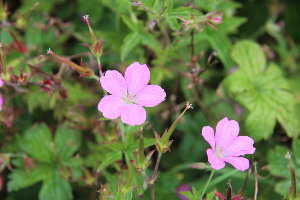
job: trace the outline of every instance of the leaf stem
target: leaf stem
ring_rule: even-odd
[[[127,188],[129,188],[131,184],[135,171],[135,170],[132,166],[130,169],[130,173],[125,186]]]
[[[254,169],[255,181],[255,185],[254,196],[254,200],[257,200],[258,192],[258,179],[257,166],[257,162],[254,162],[253,165],[254,165]]]
[[[139,134],[139,162],[142,163],[144,162],[144,144],[143,133],[142,129],[140,129]]]
[[[96,57],[97,61],[97,64],[99,71],[100,76],[104,76],[103,75],[101,63],[100,56],[98,56]]]
[[[151,200],[155,200],[155,190],[154,185],[156,177],[156,176],[160,162],[162,155],[162,154],[163,153],[159,152],[156,163],[154,171],[152,177],[151,182],[152,180],[151,187]]]
[[[126,141],[124,133],[124,125],[121,120],[120,118],[118,119],[117,120],[117,121],[120,133],[122,140],[123,143],[125,144]]]
[[[211,173],[207,182],[206,183],[205,187],[204,187],[201,195],[199,199],[203,200],[202,199],[211,181],[215,171],[215,170],[214,168],[211,172]]]

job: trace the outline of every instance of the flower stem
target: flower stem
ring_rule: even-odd
[[[118,125],[122,140],[122,141],[125,145],[126,139],[125,141],[124,129],[124,125],[121,120],[120,118],[118,119],[117,120]]]
[[[103,76],[102,68],[100,58],[100,56],[98,56],[96,57],[97,61],[97,64],[99,71],[100,76]]]
[[[125,187],[128,188],[130,188],[131,183],[135,172],[135,170],[132,166],[130,169],[129,176],[126,183]]]
[[[156,176],[160,162],[162,155],[162,154],[163,153],[159,152],[156,163],[154,171],[152,176],[151,183],[151,199],[154,200],[155,200],[155,190],[154,185],[156,177]]]
[[[140,129],[139,134],[139,162],[143,163],[144,161],[144,142],[142,129]]]
[[[203,197],[211,181],[215,171],[215,170],[214,168],[211,172],[211,173],[207,182],[206,183],[205,187],[204,187],[201,195],[200,198],[202,200]]]

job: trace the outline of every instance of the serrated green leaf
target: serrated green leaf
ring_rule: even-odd
[[[279,182],[275,185],[275,191],[283,195],[289,192],[289,191],[291,184],[290,166],[289,162],[285,157],[288,151],[289,152],[291,153],[295,171],[296,175],[296,178],[297,184],[300,180],[300,168],[299,170],[300,165],[298,153],[298,149],[300,145],[300,141],[298,139],[293,142],[293,151],[285,147],[280,146],[276,146],[273,150],[269,151],[267,157],[269,164],[270,173],[275,176],[281,177],[285,179]],[[297,185],[297,190],[299,191],[300,190],[300,186],[298,183]]]
[[[121,50],[121,60],[124,60],[127,56],[127,55],[131,53],[131,52],[134,48],[135,47],[140,43],[141,37],[140,33],[138,32],[133,32],[129,34],[125,37],[125,38],[122,45]]]
[[[45,175],[52,169],[44,165],[42,167],[42,165],[34,168],[32,168],[27,172],[23,170],[15,169],[9,176],[10,181],[8,183],[8,191],[15,191],[32,185],[38,182],[40,182],[44,180],[45,179]]]
[[[264,101],[257,101],[257,106],[254,111],[251,112],[247,117],[245,124],[247,131],[251,136],[254,140],[258,141],[264,139],[268,139],[273,132],[274,128],[276,124],[276,117],[275,119],[276,113],[266,104],[262,102]]]
[[[208,41],[211,46],[217,51],[217,55],[225,65],[226,69],[229,69],[233,67],[234,65],[229,53],[232,47],[231,41],[230,41],[226,35],[220,32],[216,32],[215,30],[211,30],[207,29],[208,30],[205,35],[205,37]]]
[[[112,152],[107,154],[106,157],[97,169],[98,172],[100,172],[109,165],[116,161],[121,159],[122,155],[122,152],[120,151],[116,152]]]
[[[183,7],[183,6],[178,8],[172,9],[167,9],[165,13],[166,15],[166,19],[170,25],[173,30],[176,30],[179,26],[178,19],[181,18],[190,18],[192,14],[193,15],[196,17],[198,17],[204,15],[197,10],[196,10],[191,7]]]
[[[54,159],[53,155],[53,150],[50,145],[51,141],[52,141],[51,136],[51,134],[49,128],[44,124],[39,124],[35,125],[26,131],[24,135],[23,141],[20,141],[20,147],[29,155],[34,158],[38,159],[39,161],[50,162]]]
[[[178,8],[167,10],[169,11],[165,14],[169,15],[167,16],[171,18],[186,17],[190,17],[192,13],[195,17],[198,17],[203,15],[203,14],[197,10],[196,10],[191,7],[183,7],[183,6]]]
[[[214,200],[216,195],[215,196],[215,192],[213,191],[211,192],[209,192],[206,197],[206,200]]]
[[[72,198],[72,189],[70,184],[65,179],[61,178],[61,177],[58,171],[52,171],[52,173],[50,172],[47,173],[48,177],[44,182],[40,191],[39,195],[39,199],[42,200],[71,200]]]
[[[56,151],[62,160],[66,159],[73,155],[79,147],[80,145],[80,133],[76,130],[67,129],[60,127],[56,130],[54,142],[55,148]]]
[[[79,105],[77,104],[86,105],[91,105],[89,104],[94,101],[92,100],[96,97],[90,93],[87,89],[82,87],[83,86],[77,83],[72,83],[74,84],[65,84],[66,89],[67,87],[68,93],[68,97],[67,101],[72,105]]]
[[[32,89],[31,92],[24,96],[25,101],[27,102],[29,113],[33,113],[34,109],[39,108],[40,108],[43,110],[49,110],[49,106],[48,102],[49,102],[51,97],[50,94],[43,93],[38,87],[36,87]]]
[[[132,198],[132,189],[130,189],[130,190],[127,194],[123,195],[122,200],[131,200]]]
[[[150,80],[151,78],[151,83],[154,84],[160,85],[163,80],[167,78],[170,79],[174,78],[174,76],[172,72],[168,69],[163,67],[157,67],[159,66],[152,68],[150,69],[151,75]]]
[[[148,8],[149,9],[153,7],[155,2],[155,0],[141,0],[141,1],[143,5],[144,6]]]
[[[222,25],[221,23],[218,27],[218,31],[228,34],[229,33],[234,33],[238,30],[236,29],[248,20],[247,19],[242,17],[230,17],[230,19],[229,17],[227,21],[227,19],[223,19]]]
[[[231,53],[231,55],[235,62],[239,64],[240,68],[244,70],[248,75],[250,77],[254,77],[262,73],[266,66],[266,60],[265,55],[262,49],[258,44],[251,41],[245,40],[237,43],[234,47]]]
[[[195,199],[191,191],[181,191],[180,193],[190,200],[194,200]]]
[[[134,23],[129,16],[125,15],[122,15],[122,19],[125,24],[126,24],[129,29],[132,29],[130,30],[134,32],[137,31],[137,24]]]
[[[129,0],[99,0],[100,2],[110,9],[116,13],[129,13],[129,11],[128,7],[131,6],[129,2],[127,1]]]
[[[156,52],[162,51],[162,47],[161,43],[159,43],[153,34],[147,33],[143,33],[141,37],[141,42],[142,44],[147,46],[151,49]]]
[[[278,66],[272,63],[266,68],[266,60],[263,52],[259,45],[249,41],[243,41],[236,44],[232,53],[234,60],[240,64],[240,68],[226,78],[223,83],[227,95],[235,100],[248,109],[250,112],[246,120],[246,127],[249,134],[257,140],[266,139],[271,135],[275,126],[276,120],[281,124],[289,136],[294,137],[300,134],[300,119],[297,115],[295,98],[292,94],[288,81],[284,78],[282,70]]]

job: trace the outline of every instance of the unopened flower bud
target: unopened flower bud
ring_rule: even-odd
[[[49,49],[47,52],[47,54],[49,54],[53,55],[70,66],[76,70],[81,76],[89,77],[90,78],[95,76],[93,70],[90,69],[87,64],[84,64],[81,60],[81,62],[80,66],[76,64],[71,61],[59,56],[53,52]]]
[[[16,26],[21,29],[23,29],[27,25],[29,21],[29,17],[32,12],[39,4],[39,2],[35,2],[37,3],[34,3],[32,7],[26,12],[21,14],[22,13],[18,13],[17,21],[16,22]]]
[[[222,17],[223,13],[219,13],[219,11],[215,11],[213,12],[207,13],[206,16],[206,20],[207,24],[211,26],[212,28],[217,29],[215,25],[213,24],[220,24],[224,21],[222,21]]]
[[[102,36],[98,41],[93,30],[90,25],[89,19],[89,15],[84,15],[86,16],[83,16],[84,21],[87,23],[90,33],[91,37],[92,45],[91,45],[84,43],[83,45],[88,47],[91,51],[94,56],[97,57],[101,57],[103,49],[103,40]]]

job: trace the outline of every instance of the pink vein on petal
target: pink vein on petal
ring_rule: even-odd
[[[135,62],[129,66],[128,67],[126,70],[125,74],[124,78],[125,76],[126,85],[127,83],[128,93],[133,96],[134,96],[140,92],[148,83],[150,79],[150,73],[149,69],[146,64],[144,64],[142,65],[137,62]]]
[[[220,158],[216,157],[216,156],[212,148],[208,148],[206,152],[207,152],[208,160],[208,161],[214,169],[218,170],[224,168],[225,166],[225,162]]]
[[[122,109],[125,104],[123,100],[118,96],[114,95],[106,95],[108,96],[104,96],[100,101],[98,105],[98,110],[104,114],[102,115],[106,118],[111,119],[115,119],[119,117],[120,117]]]
[[[155,85],[148,85],[145,87],[136,95],[135,100],[136,103],[142,106],[149,107],[153,107],[159,104],[163,101],[165,100],[166,94],[164,90],[159,86]]]
[[[136,104],[126,104],[123,108],[121,112],[121,118],[122,122],[123,122],[132,126],[139,125],[143,124],[146,120],[146,113],[145,109],[141,106]]]
[[[226,148],[235,140],[239,133],[239,125],[236,121],[232,120],[228,121],[228,119],[226,117],[217,124],[219,125],[220,122],[222,123],[221,126],[218,126],[217,126],[216,139],[216,146],[220,147],[221,148]]]
[[[202,128],[202,135],[207,142],[208,142],[214,151],[215,148],[215,139],[214,132],[213,128],[209,126],[206,126]]]
[[[232,166],[241,171],[244,171],[248,169],[249,167],[249,160],[243,157],[224,157],[223,160],[231,164]]]
[[[106,71],[105,75],[100,77],[100,82],[103,89],[110,93],[110,94],[115,95],[122,97],[126,95],[127,91],[127,88],[125,80],[121,73],[115,70],[110,70]]]

